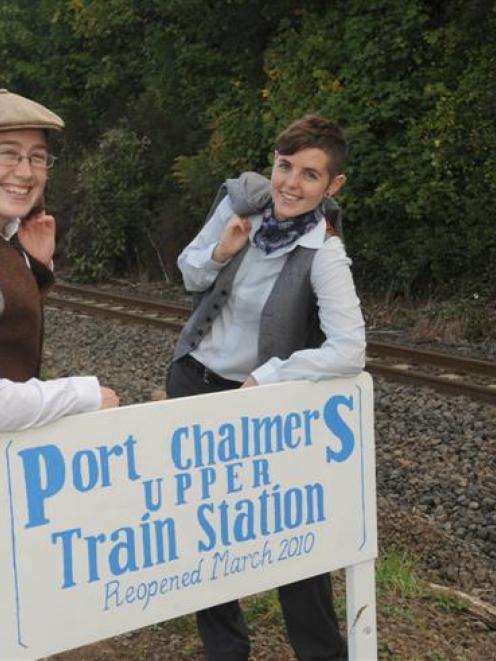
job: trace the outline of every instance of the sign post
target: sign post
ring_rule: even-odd
[[[0,660],[38,658],[331,570],[346,568],[349,659],[376,659],[374,564],[377,545],[372,382],[365,372],[358,377],[315,383],[295,382],[133,406],[65,418],[40,429],[0,435]]]

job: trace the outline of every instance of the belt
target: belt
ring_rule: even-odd
[[[242,384],[242,382],[227,379],[209,369],[199,361],[194,358],[191,354],[187,354],[179,360],[188,367],[193,370],[201,376],[204,383],[214,385],[224,389],[230,389],[239,388]]]

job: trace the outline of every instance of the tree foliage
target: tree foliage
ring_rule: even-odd
[[[2,57],[2,85],[46,103],[65,118],[68,128],[61,150],[61,167],[53,180],[50,201],[60,220],[62,244],[80,275],[98,277],[146,263],[146,232],[170,261],[199,225],[220,182],[246,169],[268,171],[275,135],[291,121],[309,111],[321,112],[344,127],[351,145],[347,185],[339,198],[345,209],[347,243],[359,282],[374,289],[412,294],[442,294],[468,290],[493,295],[496,281],[492,266],[496,257],[496,233],[492,225],[496,210],[495,123],[496,2],[487,0],[428,2],[424,0],[272,0],[106,0],[14,0],[0,3],[0,53]]]

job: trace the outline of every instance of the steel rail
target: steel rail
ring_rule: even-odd
[[[383,357],[390,357],[403,359],[408,362],[433,365],[450,369],[480,374],[496,378],[496,363],[492,362],[486,361],[426,350],[422,350],[401,345],[392,344],[390,345],[370,340],[367,344],[367,349],[368,353]]]
[[[154,310],[161,313],[168,313],[180,317],[186,318],[192,313],[189,307],[180,305],[174,302],[157,300],[133,295],[126,295],[103,291],[93,287],[81,287],[64,283],[57,283],[52,291],[68,295],[68,296],[89,298],[103,302],[121,304],[126,307],[139,307],[148,310]],[[49,294],[50,299],[53,294]]]
[[[458,381],[451,381],[445,378],[422,373],[379,364],[373,361],[368,361],[365,369],[372,374],[383,377],[410,385],[417,385],[430,387],[441,392],[458,396],[464,395],[496,406],[496,387],[484,386]]]
[[[91,304],[60,297],[51,293],[47,298],[48,305],[53,305],[59,308],[68,308],[76,312],[87,314],[91,316],[99,316],[112,319],[116,319],[133,323],[145,324],[157,327],[170,329],[178,332],[183,328],[183,323],[178,321],[163,318],[155,315],[147,314],[143,311],[138,314],[106,305]]]
[[[89,315],[96,315],[128,322],[146,324],[179,332],[183,326],[183,321],[190,313],[189,308],[170,301],[166,302],[141,297],[110,293],[94,288],[64,284],[58,284],[48,296],[48,303],[60,308],[66,308]],[[370,341],[367,345],[367,354],[384,358],[402,359],[411,365],[420,364],[496,378],[496,364],[492,362],[457,356],[450,354],[414,348],[401,345]],[[375,375],[399,382],[430,387],[447,394],[467,396],[496,405],[496,386],[487,386],[474,384],[459,380],[451,380],[446,376],[436,376],[396,366],[381,364],[368,357],[366,369]],[[85,297],[91,299],[96,303],[89,303],[78,300]],[[126,307],[137,308],[135,312],[121,309]],[[180,319],[170,319],[164,315],[172,315]],[[57,291],[69,298],[58,296]]]

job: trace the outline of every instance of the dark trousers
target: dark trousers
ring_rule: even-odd
[[[329,574],[322,574],[282,586],[278,590],[280,601],[289,639],[299,661],[334,661],[347,659],[346,644],[340,634],[333,605],[331,583]],[[232,601],[197,612],[197,623],[208,661],[248,661],[250,649],[248,631],[238,601]],[[224,379],[206,369],[189,356],[170,364],[166,381],[167,396],[171,398],[215,392],[240,387],[240,383]]]

